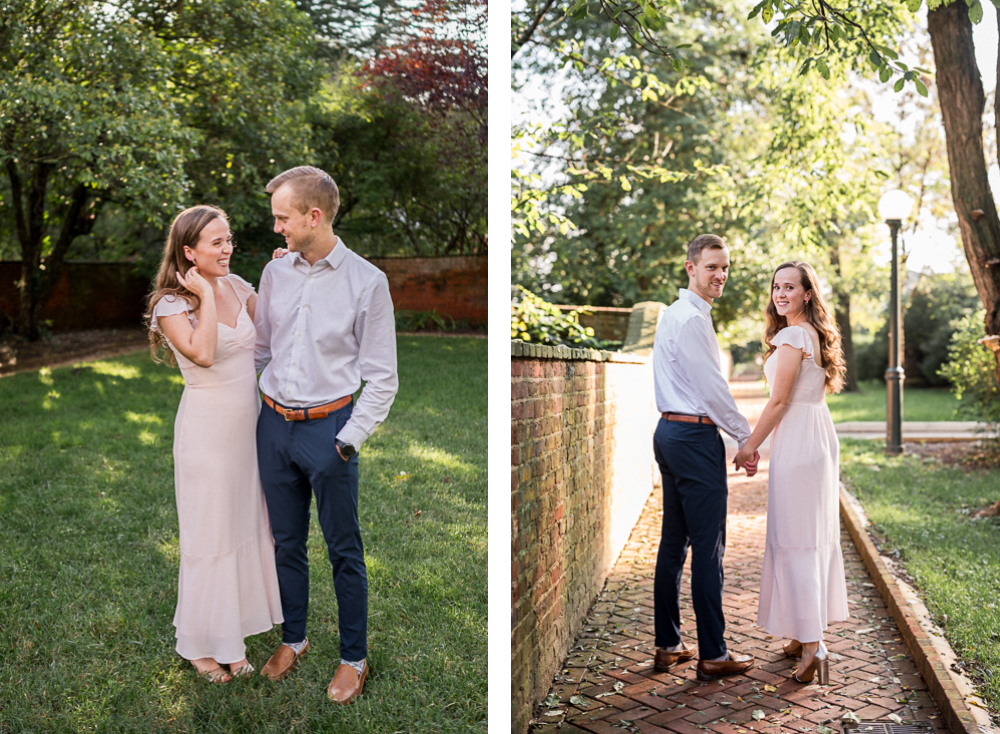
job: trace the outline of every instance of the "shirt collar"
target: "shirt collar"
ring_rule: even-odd
[[[706,314],[711,314],[712,306],[705,300],[688,289],[681,288],[679,291],[679,298],[683,298],[697,307],[702,312]]]
[[[326,257],[319,260],[317,263],[326,261],[332,269],[336,270],[342,265],[347,255],[348,249],[341,237],[337,236],[337,243]],[[291,252],[288,256],[294,257],[293,266],[303,266],[308,269],[310,265],[302,256],[300,252]]]

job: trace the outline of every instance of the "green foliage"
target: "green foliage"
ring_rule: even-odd
[[[310,58],[312,32],[307,19],[288,2],[206,0],[178,12],[130,3],[111,5],[93,0],[55,4],[31,0],[5,9],[0,67],[0,169],[3,175],[0,235],[16,235],[18,253],[35,271],[22,288],[30,307],[22,310],[18,328],[23,336],[35,336],[38,311],[57,279],[62,261],[69,255],[88,252],[112,233],[118,243],[110,255],[131,259],[157,259],[155,242],[178,209],[199,202],[219,204],[229,212],[237,233],[253,229],[246,224],[266,219],[264,182],[306,154],[302,98],[311,93],[315,68]],[[104,231],[95,227],[106,217],[116,220]]]
[[[920,2],[886,3],[875,0],[856,0],[845,7],[821,0],[814,3],[792,3],[785,0],[760,0],[750,13],[749,20],[759,16],[765,25],[776,19],[770,35],[799,62],[799,74],[803,75],[814,69],[825,79],[831,79],[831,66],[834,74],[849,71],[878,78],[881,83],[893,82],[894,92],[901,92],[907,83],[912,83],[918,94],[928,96],[926,82],[920,75],[933,73],[924,67],[912,67],[900,60],[896,48],[899,30],[910,23]],[[970,15],[976,23],[983,15],[980,7],[978,20],[974,18],[974,9],[970,6]]]
[[[478,137],[478,124],[469,113],[458,109],[430,116],[399,96],[359,87],[359,79],[344,68],[338,78],[329,80],[311,115],[316,149],[323,167],[333,176],[341,190],[341,209],[334,226],[353,250],[372,256],[403,254],[429,256],[486,253],[487,157]]]
[[[407,310],[397,310],[394,315],[397,331],[408,332],[431,331],[454,331],[457,326],[454,320],[449,314],[441,314],[434,310],[425,311]]]
[[[715,303],[714,316],[722,341],[739,343],[757,337],[769,278],[775,265],[786,259],[807,259],[840,299],[854,299],[863,312],[868,293],[877,300],[884,279],[869,257],[873,243],[883,235],[875,225],[875,205],[884,183],[877,166],[889,164],[892,151],[887,127],[868,120],[866,97],[840,79],[827,83],[817,72],[797,77],[797,65],[769,50],[765,30],[739,21],[750,6],[740,2],[720,1],[709,3],[678,3],[670,9],[672,21],[656,34],[663,46],[684,49],[688,62],[677,71],[671,58],[640,48],[598,42],[609,26],[596,18],[545,31],[545,52],[522,51],[515,61],[524,80],[565,79],[566,118],[545,126],[524,124],[517,129],[512,208],[515,217],[512,280],[553,301],[600,306],[629,306],[646,299],[670,303],[686,283],[684,246],[695,236],[708,231],[727,238],[733,263],[725,295]],[[893,166],[909,177],[912,168],[938,173],[934,164],[921,169],[903,156]]]
[[[733,282],[719,305],[721,321],[759,306],[753,289],[745,287],[763,271],[761,245],[743,235],[748,228],[737,209],[744,162],[767,144],[757,110],[761,95],[748,87],[746,63],[763,34],[749,36],[733,1],[679,3],[675,16],[685,22],[669,24],[656,33],[662,45],[688,45],[691,62],[677,71],[669,58],[640,49],[623,50],[621,42],[610,49],[597,42],[608,27],[595,19],[548,31],[546,47],[559,49],[560,57],[523,52],[517,63],[544,79],[556,77],[560,61],[572,60],[565,94],[569,114],[555,124],[521,126],[514,145],[525,161],[515,165],[514,209],[516,234],[512,257],[512,279],[537,293],[556,293],[561,303],[626,307],[644,299],[670,302],[686,281],[683,252],[688,240],[705,231],[733,237]],[[553,158],[561,170],[553,175]]]
[[[973,419],[987,423],[995,436],[1000,427],[1000,394],[995,377],[995,359],[991,350],[978,341],[984,337],[985,310],[978,310],[952,322],[954,332],[949,346],[948,361],[940,367],[939,374],[951,383],[956,396],[963,400],[963,412]],[[1000,452],[1000,435],[994,441],[996,451]]]
[[[0,381],[0,507],[0,602],[5,610],[0,629],[0,715],[4,731],[57,733],[88,730],[119,734],[165,734],[208,731],[271,734],[292,731],[377,733],[407,731],[459,734],[485,731],[487,703],[486,343],[483,339],[399,337],[400,389],[388,418],[361,450],[362,497],[358,507],[368,567],[370,676],[364,696],[353,706],[334,709],[323,694],[339,661],[336,599],[322,533],[313,519],[308,541],[311,561],[309,632],[312,650],[290,679],[278,685],[257,675],[222,686],[208,685],[176,653],[171,620],[176,602],[179,550],[171,448],[174,419],[184,386],[178,371],[151,362],[147,351],[102,361],[5,377]],[[280,627],[247,638],[247,655],[258,670],[281,641]]]
[[[578,348],[607,349],[611,343],[596,338],[592,327],[584,327],[580,325],[577,311],[563,311],[527,290],[521,286],[515,285],[512,289],[511,314],[511,338],[544,345],[555,346],[563,345]]]
[[[159,261],[167,225],[179,209],[199,202],[219,205],[229,213],[238,245],[233,262],[254,281],[280,241],[271,230],[266,182],[281,170],[306,163],[325,167],[341,182],[344,199],[340,221],[350,245],[366,254],[436,254],[486,251],[486,156],[479,121],[465,109],[428,116],[419,99],[391,100],[360,87],[357,58],[410,33],[403,26],[421,2],[371,0],[361,3],[318,3],[300,0],[301,12],[291,0],[212,0],[175,6],[128,1],[121,3],[23,1],[4,5],[0,27],[0,258],[28,260],[37,270],[26,286],[39,309],[64,258],[132,260],[139,271],[152,276]],[[464,24],[468,10],[439,3],[418,31]],[[335,99],[328,89],[343,89]]]
[[[903,355],[907,382],[935,387],[948,384],[947,373],[941,371],[941,366],[948,361],[951,338],[957,321],[977,308],[980,303],[968,272],[960,272],[946,274],[922,274],[906,299],[906,307],[903,320],[904,324]],[[888,364],[888,318],[886,317],[871,341],[856,346],[857,375],[860,380],[882,380]]]
[[[296,6],[309,15],[319,40],[317,55],[338,62],[363,54],[375,53],[379,47],[394,40],[393,36],[409,15],[420,6],[419,0],[375,0],[371,2],[357,2],[353,0],[295,0]]]
[[[909,297],[904,319],[904,361],[909,370],[915,368],[917,372],[916,376],[929,386],[938,386],[948,384],[940,371],[943,364],[950,359],[949,353],[955,321],[971,313],[980,306],[979,300],[968,271],[921,277]]]

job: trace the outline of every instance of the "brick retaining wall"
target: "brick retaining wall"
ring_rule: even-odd
[[[464,321],[472,325],[486,325],[488,312],[487,299],[488,262],[486,254],[431,258],[401,257],[397,258],[366,258],[387,274],[395,310],[436,311],[441,314],[447,314],[457,321]]]
[[[652,455],[652,434],[658,417],[653,402],[651,363],[647,358],[589,350],[543,347],[514,342],[512,346],[511,371],[512,587],[512,732],[526,732],[534,708],[544,696],[639,515],[657,477]]]
[[[52,320],[52,329],[59,330],[136,326],[141,325],[146,295],[150,286],[147,280],[134,274],[134,265],[129,263],[91,262],[66,262],[55,289],[42,311],[41,320]],[[456,321],[478,326],[487,322],[487,255],[431,258],[402,257],[394,258],[369,258],[370,262],[387,274],[395,310],[432,311],[449,315]],[[19,294],[16,283],[20,278],[20,263],[15,261],[0,262],[0,311],[13,321],[19,310]]]

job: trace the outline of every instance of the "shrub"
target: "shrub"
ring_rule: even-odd
[[[993,354],[988,348],[977,342],[984,337],[985,311],[981,310],[951,322],[954,330],[948,353],[948,361],[939,369],[939,374],[952,384],[954,393],[963,402],[958,410],[971,418],[986,423],[994,437],[994,450],[1000,450],[1000,437],[996,434],[1000,426],[1000,393],[994,375],[995,362]]]
[[[395,315],[396,329],[403,332],[436,331],[453,331],[457,328],[454,320],[449,314],[441,314],[434,310],[426,311],[404,310],[396,310]]]
[[[945,385],[945,380],[939,371],[947,360],[954,322],[969,314],[981,306],[969,273],[957,272],[948,274],[921,275],[909,297],[904,318],[904,363],[908,380],[918,381],[929,387]]]
[[[921,274],[907,298],[903,318],[903,362],[907,385],[940,386],[946,384],[946,379],[939,369],[948,358],[948,350],[954,322],[979,307],[980,303],[968,273],[960,272],[949,274]],[[875,379],[883,380],[888,364],[889,323],[888,317],[868,341],[857,334],[855,338],[855,365],[858,381]]]
[[[512,288],[511,313],[511,338],[544,345],[555,346],[563,345],[575,348],[607,349],[613,343],[597,339],[592,328],[579,325],[578,312],[564,312],[521,286],[515,284]]]

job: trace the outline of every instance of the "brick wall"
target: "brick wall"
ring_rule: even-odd
[[[587,313],[581,313],[578,318],[581,325],[593,328],[597,339],[624,342],[627,334],[629,321],[633,308],[597,307],[586,307],[562,305],[557,305],[561,311],[577,311],[583,308],[587,309]]]
[[[511,577],[512,731],[525,732],[535,707],[545,695],[617,557],[626,542],[657,476],[653,468],[652,435],[658,415],[653,402],[651,365],[649,359],[612,353],[522,344],[512,343],[511,374],[511,457],[512,563]]]
[[[385,272],[389,280],[395,310],[434,311],[443,314],[447,314],[457,321],[465,321],[472,325],[481,325],[487,323],[487,255],[431,258],[368,258],[370,262]]]
[[[52,328],[59,330],[136,326],[141,325],[145,299],[149,286],[148,280],[135,276],[132,263],[66,262],[53,294],[42,310],[41,319],[53,321]],[[436,311],[472,325],[481,325],[487,322],[487,255],[432,258],[369,258],[371,262],[387,274],[395,310]],[[19,310],[19,295],[16,284],[20,277],[20,262],[0,262],[0,311],[13,320]]]
[[[134,274],[134,264],[128,263],[81,262],[66,262],[53,292],[42,310],[41,320],[51,320],[53,329],[62,330],[93,328],[120,328],[140,325],[149,281]],[[20,295],[16,283],[21,279],[20,262],[0,262],[0,311],[13,321],[20,309]]]

